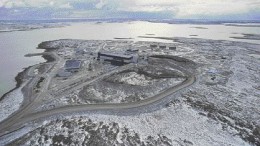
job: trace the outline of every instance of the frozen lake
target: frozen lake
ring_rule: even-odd
[[[45,61],[40,57],[34,57],[28,58],[24,57],[25,54],[42,52],[44,50],[37,50],[36,48],[38,44],[44,41],[59,39],[80,39],[103,40],[111,40],[115,38],[133,38],[132,41],[149,41],[172,42],[165,40],[150,39],[144,38],[138,38],[138,36],[145,36],[149,34],[156,37],[187,37],[211,39],[218,40],[222,40],[243,41],[253,43],[260,43],[260,40],[236,40],[229,37],[240,37],[244,33],[248,34],[253,33],[260,32],[260,27],[240,27],[236,26],[214,25],[177,24],[156,23],[136,21],[135,22],[113,23],[98,23],[93,22],[73,23],[69,26],[58,28],[41,29],[28,31],[20,31],[0,33],[0,47],[1,61],[0,66],[1,70],[0,77],[0,98],[5,93],[14,88],[16,83],[14,79],[18,72],[22,72],[23,68]]]

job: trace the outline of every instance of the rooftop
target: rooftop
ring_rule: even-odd
[[[114,57],[125,58],[130,59],[133,57],[130,55],[119,54],[109,53],[99,52],[99,54],[105,56]]]
[[[81,65],[81,61],[79,60],[67,60],[64,67],[66,68],[64,69],[79,69]]]

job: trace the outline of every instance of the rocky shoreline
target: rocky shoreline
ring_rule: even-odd
[[[0,99],[1,102],[8,94],[9,94],[15,90],[21,87],[22,84],[24,83],[23,80],[26,73],[31,67],[32,66],[25,68],[23,71],[19,72],[15,78],[16,84],[15,88],[12,89],[3,95]]]
[[[15,87],[6,93],[1,97],[0,96],[0,101],[2,101],[7,95],[11,93],[15,90],[21,87],[22,84],[26,82],[23,81],[26,79],[27,74],[32,67],[38,65],[42,65],[46,63],[50,63],[54,61],[55,61],[55,59],[51,54],[47,54],[46,52],[50,52],[49,49],[50,48],[44,48],[44,47],[39,45],[37,49],[44,49],[44,52],[42,53],[40,53],[34,56],[40,56],[46,60],[47,61],[37,64],[35,64],[35,65],[24,68],[23,70],[16,75],[15,79],[16,83]]]

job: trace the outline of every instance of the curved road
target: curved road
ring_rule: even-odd
[[[20,119],[15,124],[9,125],[10,124],[4,125],[0,124],[1,128],[1,131],[0,136],[4,135],[9,132],[8,129],[13,129],[13,130],[21,128],[24,124],[37,119],[46,117],[58,114],[71,113],[76,112],[89,111],[102,110],[107,112],[110,110],[114,112],[116,111],[114,110],[131,109],[142,107],[143,108],[148,105],[156,102],[178,91],[194,83],[195,81],[195,77],[193,76],[191,77],[190,77],[180,84],[173,87],[163,92],[152,97],[138,102],[132,103],[109,104],[97,104],[83,105],[67,106],[54,109],[40,112],[31,114],[25,116]]]
[[[27,112],[29,111],[32,104],[28,107],[19,111],[18,113],[11,116],[7,119],[0,123],[0,140],[5,135],[11,133],[16,130],[21,128],[26,125],[26,123],[39,119],[59,114],[76,113],[74,112],[91,111],[91,112],[100,111],[105,113],[109,112],[112,113],[125,112],[123,111],[130,112],[136,112],[137,109],[143,111],[148,111],[152,110],[149,106],[153,104],[155,104],[155,106],[160,106],[163,104],[159,102],[161,101],[166,97],[182,89],[191,85],[195,82],[196,78],[187,71],[184,69],[180,70],[187,75],[189,75],[190,76],[186,78],[186,80],[181,83],[166,90],[152,97],[145,99],[141,101],[130,103],[116,103],[96,104],[78,105],[74,105],[61,107],[45,111],[44,111],[33,113]],[[45,92],[46,90],[48,88],[45,88]],[[22,111],[26,111],[25,113]],[[21,113],[20,115],[18,114]]]

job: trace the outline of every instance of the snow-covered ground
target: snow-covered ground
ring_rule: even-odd
[[[194,145],[199,146],[217,146],[221,145],[238,146],[246,146],[250,144],[241,139],[237,134],[238,132],[232,128],[223,130],[221,123],[203,116],[203,111],[195,110],[189,105],[183,103],[179,103],[172,106],[155,112],[132,116],[101,115],[96,114],[84,115],[68,116],[63,119],[48,121],[44,121],[43,126],[31,133],[24,136],[12,144],[39,145],[61,144],[64,145],[85,145],[98,144],[106,143],[103,145],[137,145],[135,146],[144,145],[157,145],[190,146]]]
[[[121,82],[125,84],[133,85],[146,86],[152,84],[152,80],[151,82],[152,79],[148,77],[145,77],[145,75],[141,75],[136,73],[137,72],[128,72],[130,73],[126,73],[122,78],[120,78],[119,82]],[[146,79],[147,78],[149,79]]]
[[[13,113],[19,109],[22,103],[24,98],[23,94],[21,90],[22,87],[19,88],[10,93],[5,97],[4,98],[4,99],[0,101],[0,122],[7,118],[9,116]]]
[[[65,117],[62,115],[51,117],[55,119],[45,121],[43,125],[39,122],[33,123],[32,127],[36,125],[39,129],[33,128],[35,130],[15,141],[12,145],[19,145],[23,144],[30,145],[47,145],[52,142],[58,144],[77,145],[87,144],[92,145],[160,145],[179,145],[187,146],[191,145],[220,146],[235,146],[260,145],[260,111],[259,107],[260,75],[259,45],[238,42],[224,41],[219,41],[199,39],[175,38],[175,40],[182,47],[192,48],[194,51],[186,53],[180,56],[196,62],[196,65],[192,64],[187,67],[187,69],[197,66],[196,70],[190,72],[196,75],[196,82],[188,88],[171,96],[172,100],[171,104],[159,105],[163,107],[155,111],[140,107],[140,111],[128,109],[124,115],[128,116],[117,115],[117,112],[106,115],[106,111],[102,111],[98,114],[92,111],[79,113]],[[101,81],[90,86],[89,91],[101,91],[94,93],[97,97],[105,95],[110,92],[109,88],[114,88],[115,91],[134,93],[130,86],[136,83],[136,79],[141,80],[145,78],[134,75],[130,78],[126,78],[122,81],[129,84],[126,89],[126,84],[115,84],[115,82]],[[77,97],[79,91],[75,91],[70,97]],[[144,91],[149,92],[155,88],[148,88],[143,91],[139,89],[143,93]],[[163,84],[158,84],[155,86],[161,88]],[[120,93],[118,97],[124,97]],[[169,87],[169,83],[164,85]],[[183,60],[184,64],[188,63]],[[123,90],[121,86],[125,86]]]
[[[206,117],[200,115],[199,111],[193,109],[189,106],[184,104],[180,104],[173,107],[167,108],[151,113],[135,116],[128,116],[124,117],[110,116],[92,115],[88,118],[98,121],[114,122],[119,123],[121,127],[126,127],[134,131],[140,135],[141,140],[145,140],[148,136],[156,137],[159,135],[164,135],[172,140],[172,145],[182,145],[179,143],[185,144],[184,140],[188,141],[193,143],[189,145],[207,146],[230,145],[236,146],[241,145],[249,145],[238,137],[240,136],[232,136],[237,133],[233,128],[223,132],[221,124],[217,122]]]

